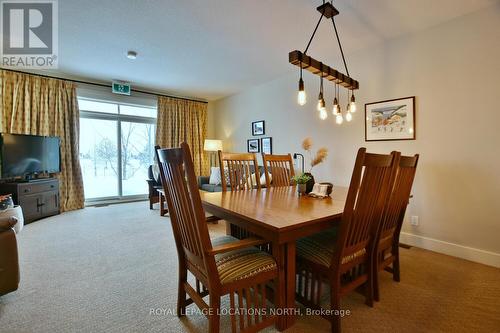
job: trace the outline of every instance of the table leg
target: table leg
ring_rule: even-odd
[[[289,328],[295,323],[296,317],[294,309],[296,308],[295,301],[295,294],[296,288],[295,284],[296,280],[296,249],[295,240],[286,244],[286,252],[285,256],[286,260],[286,269],[285,273],[286,285],[286,306],[288,311],[288,315],[286,317],[286,327]]]
[[[274,289],[275,305],[279,314],[277,319],[276,328],[281,332],[288,328],[287,325],[287,317],[280,312],[286,310],[287,306],[286,301],[286,296],[287,292],[286,287],[286,260],[285,256],[286,250],[286,245],[282,244],[272,243],[272,253],[277,263],[278,267],[278,280],[276,284],[276,288]]]

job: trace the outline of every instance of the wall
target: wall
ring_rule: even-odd
[[[488,9],[465,16],[421,32],[389,41],[380,46],[349,55],[347,59],[352,75],[360,82],[361,88],[357,94],[358,110],[352,122],[337,127],[331,114],[327,121],[319,121],[315,107],[319,83],[317,77],[306,72],[305,79],[308,102],[304,108],[296,104],[298,73],[293,70],[287,75],[239,94],[215,102],[215,128],[217,137],[224,140],[225,149],[229,151],[246,151],[246,140],[251,137],[250,122],[257,120],[266,120],[266,136],[272,136],[274,153],[299,152],[302,139],[308,136],[312,138],[316,148],[326,146],[330,153],[327,162],[312,171],[319,180],[327,180],[339,185],[348,185],[357,149],[363,145],[371,152],[387,153],[396,149],[405,154],[421,153],[421,158],[408,215],[419,215],[419,225],[415,227],[405,223],[401,240],[411,244],[500,267],[500,178],[499,174],[500,156],[500,111],[498,105],[500,86],[500,6],[494,5]],[[364,142],[364,103],[409,96],[416,95],[416,141]],[[333,93],[331,84],[325,84],[328,89],[326,96],[330,106]],[[343,108],[347,99],[343,94]]]

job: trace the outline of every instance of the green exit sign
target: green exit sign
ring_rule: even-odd
[[[131,88],[129,83],[119,82],[117,82],[113,81],[112,86],[112,92],[116,94],[129,95],[131,94]]]

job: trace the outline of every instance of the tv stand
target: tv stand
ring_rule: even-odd
[[[54,178],[23,178],[15,180],[15,183],[34,183],[43,182],[48,180],[52,180]]]
[[[26,182],[12,182],[0,184],[0,194],[12,194],[14,203],[21,206],[23,211],[25,223],[29,223],[42,218],[58,214],[60,213],[59,202],[59,180],[55,178],[48,178],[44,179],[37,179]]]

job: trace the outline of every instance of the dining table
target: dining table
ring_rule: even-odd
[[[296,273],[296,240],[326,230],[340,223],[348,191],[347,187],[334,186],[333,190],[330,196],[323,198],[317,198],[306,195],[299,195],[295,186],[288,186],[236,191],[210,192],[200,191],[201,199],[205,211],[224,220],[228,223],[233,224],[269,241],[271,245],[273,255],[277,261],[279,271],[285,282],[285,295],[279,295],[286,311],[283,311],[278,324],[278,329],[283,330],[292,326],[296,319],[295,289]]]

